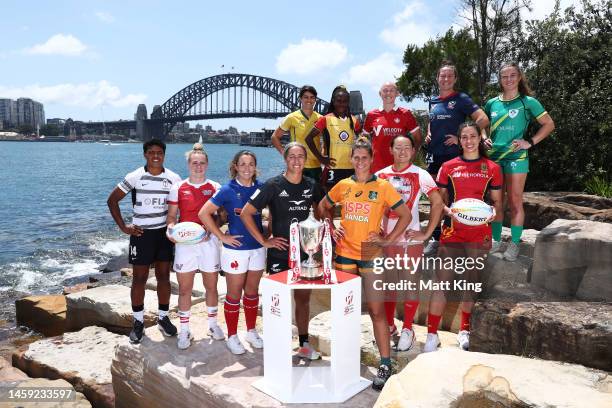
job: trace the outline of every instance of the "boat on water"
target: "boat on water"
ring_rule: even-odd
[[[62,135],[55,136],[51,136],[41,135],[40,137],[36,139],[37,141],[54,142],[65,142],[69,141],[67,137]]]

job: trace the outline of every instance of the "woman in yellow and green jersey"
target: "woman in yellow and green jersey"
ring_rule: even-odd
[[[327,114],[319,119],[306,137],[306,142],[310,150],[324,166],[322,181],[323,186],[328,190],[341,180],[351,176],[354,172],[351,160],[351,149],[356,139],[355,135],[361,133],[361,126],[359,122],[349,111],[349,91],[343,86],[337,86],[333,91]],[[315,139],[323,134],[327,156],[323,156],[320,149],[315,144]]]
[[[373,388],[378,390],[382,389],[386,381],[392,374],[390,355],[390,336],[384,308],[385,290],[380,285],[383,275],[373,272],[373,259],[372,252],[378,252],[382,256],[381,251],[370,251],[374,247],[381,247],[385,244],[395,242],[403,235],[412,218],[410,211],[392,184],[372,174],[370,169],[373,162],[372,146],[366,138],[360,138],[352,148],[350,158],[355,171],[354,175],[339,181],[319,204],[320,214],[327,214],[331,220],[334,206],[341,206],[341,216],[340,227],[333,230],[332,236],[336,242],[336,251],[335,266],[336,270],[352,273],[358,273],[362,278],[368,310],[373,324],[374,334],[381,358],[380,366],[376,377],[373,382]],[[388,208],[394,210],[399,217],[394,229],[386,236],[380,236],[381,219]]]
[[[284,153],[284,148],[281,143],[282,134],[289,133],[290,137],[290,142],[297,142],[306,147],[305,138],[314,125],[321,116],[318,112],[313,110],[317,100],[317,91],[313,86],[307,85],[303,85],[299,93],[300,105],[300,109],[288,114],[280,125],[271,136],[272,143],[282,156]],[[304,176],[312,178],[319,184],[322,171],[321,164],[315,155],[307,149],[307,156],[303,172]],[[319,137],[314,140],[316,148],[320,150],[321,142]]]
[[[489,157],[501,166],[504,178],[504,190],[510,210],[511,218],[511,233],[512,239],[503,255],[506,260],[513,261],[517,260],[524,221],[523,194],[529,166],[528,150],[550,135],[555,126],[552,119],[538,100],[532,97],[532,92],[523,73],[516,63],[504,63],[498,74],[498,79],[502,94],[488,101],[484,109],[490,120],[490,139],[486,142],[491,149],[488,153]],[[493,242],[491,252],[495,252],[501,250],[501,239],[503,216],[503,212],[499,212],[492,223],[492,232]],[[524,139],[529,125],[534,119],[539,123],[540,127],[534,136],[529,139]]]

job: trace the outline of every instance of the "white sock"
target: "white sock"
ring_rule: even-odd
[[[189,327],[190,311],[179,311],[178,313],[180,321],[180,331],[183,332],[189,332]]]
[[[144,309],[143,311],[133,312],[133,317],[134,319],[139,321],[142,323],[144,323]]]
[[[218,307],[216,306],[209,306],[207,307],[208,317],[208,321],[209,327],[218,325],[217,324],[217,319]]]
[[[159,319],[163,319],[164,317],[168,315],[168,311],[164,310],[158,310],[158,317]]]

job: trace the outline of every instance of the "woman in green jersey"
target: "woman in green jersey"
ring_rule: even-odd
[[[501,166],[504,177],[504,188],[511,215],[511,231],[512,239],[504,253],[504,259],[514,262],[518,257],[520,241],[524,224],[523,193],[529,167],[528,151],[551,134],[555,127],[553,120],[538,100],[532,97],[532,92],[523,73],[516,63],[506,63],[501,66],[498,75],[498,79],[502,94],[486,102],[484,110],[490,120],[490,134],[491,138],[487,141],[490,148],[489,157]],[[491,251],[495,252],[500,250],[503,212],[499,212],[492,224],[493,245]],[[529,139],[525,139],[528,126],[535,119],[541,126],[534,136]]]

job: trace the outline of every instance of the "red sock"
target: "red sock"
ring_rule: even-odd
[[[248,330],[254,329],[256,324],[257,314],[258,310],[259,298],[258,294],[250,295],[244,294],[242,298],[242,302],[244,310],[245,317],[247,329]]]
[[[237,334],[237,328],[239,315],[240,305],[239,301],[226,296],[224,304],[224,314],[226,322],[228,334],[228,337]]]
[[[387,321],[389,326],[394,326],[394,318],[395,314],[396,302],[394,301],[385,301],[384,304]]]
[[[428,329],[428,333],[437,333],[438,327],[442,316],[440,315],[434,315],[429,313],[428,316],[427,321]]]
[[[461,317],[460,330],[470,331],[470,322],[471,312],[464,312],[462,309],[461,313]]]
[[[413,320],[417,310],[420,301],[405,301],[404,304],[404,320],[402,329],[412,329]]]

